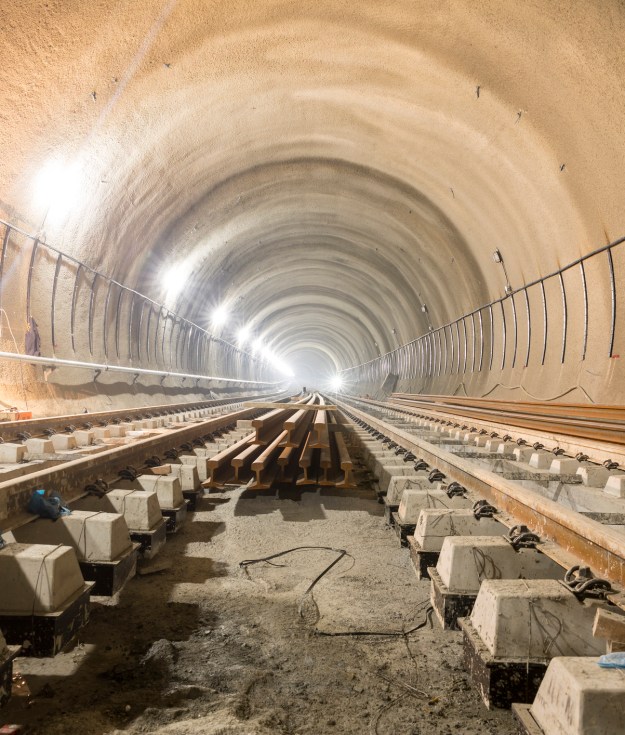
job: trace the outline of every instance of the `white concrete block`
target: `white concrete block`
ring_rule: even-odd
[[[59,609],[63,604],[85,585],[74,549],[67,546],[59,546],[10,543],[0,550],[0,580],[2,580],[2,595],[0,599],[0,612],[6,614],[27,614],[52,612]]]
[[[398,515],[403,523],[412,524],[416,524],[419,518],[421,511],[426,508],[437,509],[465,509],[471,507],[471,502],[460,496],[456,496],[449,498],[445,492],[441,490],[419,489],[408,489],[403,490],[398,511]],[[425,485],[433,486],[426,480]]]
[[[534,451],[532,448],[526,447],[521,447],[517,446],[513,451],[513,455],[518,462],[528,463]]]
[[[625,474],[613,474],[608,479],[604,488],[604,492],[609,495],[621,498],[625,497]]]
[[[95,438],[95,434],[93,430],[77,430],[72,433],[79,447],[88,446],[94,443]]]
[[[376,465],[376,469],[374,469],[374,473],[378,480],[378,484],[381,491],[386,491],[393,476],[416,476],[416,473],[412,464],[413,463],[405,463],[399,464],[399,460],[396,460],[394,464],[386,465],[380,467]]]
[[[597,604],[587,602],[582,603],[557,580],[521,580],[486,580],[482,582],[471,616],[471,623],[490,653],[496,658],[546,661],[556,654],[567,655],[599,655],[605,652],[605,640],[592,637],[592,630]]]
[[[62,517],[55,521],[42,519],[14,529],[13,535],[19,543],[60,544],[72,547],[80,560],[93,561],[111,561],[117,558],[130,547],[131,543],[127,524],[122,514],[93,511],[73,510],[72,515]]]
[[[404,491],[409,488],[418,489],[428,489],[433,486],[428,482],[427,477],[424,473],[420,473],[414,476],[395,475],[391,477],[387,490],[386,500],[390,504],[395,505],[399,505]]]
[[[151,475],[145,474],[139,476],[137,479],[143,490],[151,491],[157,493],[158,501],[161,508],[178,508],[184,501],[180,479],[176,476],[172,475]],[[180,465],[172,465],[178,467],[183,467]]]
[[[512,442],[502,442],[498,448],[496,453],[506,456],[514,456],[514,451],[517,447],[516,443]]]
[[[96,427],[93,429],[96,440],[103,440],[111,437],[110,427]]]
[[[556,457],[552,462],[550,466],[550,472],[565,475],[575,475],[581,466],[580,462],[573,458],[561,457]]]
[[[623,713],[625,709],[625,672],[621,670],[600,668],[595,657],[557,657],[552,659],[530,710],[532,716],[545,735],[620,735],[624,732]]]
[[[576,474],[580,476],[584,485],[591,487],[604,487],[609,477],[609,471],[604,467],[595,465],[585,466],[578,467]]]
[[[485,446],[486,451],[491,452],[498,452],[500,447],[505,443],[501,439],[495,439],[491,438],[486,441]]]
[[[52,441],[48,439],[36,438],[31,438],[25,441],[26,448],[29,455],[33,455],[54,454],[54,445]]]
[[[0,462],[5,463],[18,463],[23,460],[27,450],[25,445],[13,443],[0,443]]]
[[[479,435],[474,441],[474,445],[477,447],[485,447],[489,439],[488,435]]]
[[[200,482],[197,466],[197,457],[194,464],[171,464],[171,474],[178,478],[181,486],[181,490],[186,491],[194,490],[199,486]]]
[[[122,425],[112,425],[108,427],[110,437],[115,438],[121,438],[126,436],[127,427]]]
[[[437,565],[437,570],[443,582],[451,592],[461,594],[477,594],[483,579],[552,579],[564,576],[562,568],[545,555],[536,550],[520,548],[517,552],[503,536],[451,536],[444,539]]]
[[[128,528],[132,530],[148,530],[161,520],[162,516],[157,494],[154,492],[142,490],[129,490],[113,489],[102,498],[116,511],[124,515]]]
[[[181,455],[180,460],[182,464],[191,466],[196,468],[198,480],[203,481],[207,479],[208,475],[207,456],[201,457],[194,455],[192,456],[188,455]],[[183,479],[181,476],[181,482],[183,482],[182,490],[191,489],[195,489],[199,483],[193,478],[192,479],[195,484],[194,488],[189,487],[185,487]]]
[[[553,454],[545,451],[540,450],[532,452],[529,462],[530,466],[536,469],[540,469],[544,470],[549,469],[553,460]]]
[[[455,510],[423,509],[418,518],[414,535],[415,539],[424,551],[440,551],[444,540],[448,536],[456,535],[463,536],[487,536],[502,535],[507,532],[506,527],[494,518],[486,518],[476,519],[472,510],[453,509]]]
[[[73,435],[67,434],[54,434],[51,438],[55,451],[58,452],[66,451],[76,449],[77,445],[76,440]]]

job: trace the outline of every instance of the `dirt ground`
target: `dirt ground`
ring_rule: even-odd
[[[32,735],[119,735],[123,733],[154,733],[166,735],[367,734],[442,735],[447,733],[512,735],[518,731],[510,712],[487,712],[463,669],[460,632],[442,632],[435,621],[405,636],[320,636],[319,632],[404,632],[426,621],[430,583],[417,581],[406,549],[401,549],[393,531],[385,527],[381,508],[370,488],[351,491],[314,489],[257,495],[241,488],[205,498],[180,532],[170,539],[158,558],[172,561],[170,569],[131,580],[115,605],[95,604],[90,622],[75,649],[52,660],[18,659],[16,669],[24,676],[16,682],[17,693],[0,715],[0,722],[29,723]],[[306,549],[268,563],[239,568],[239,561],[265,556],[297,546],[325,546],[348,552],[302,601],[306,588],[338,553]]]

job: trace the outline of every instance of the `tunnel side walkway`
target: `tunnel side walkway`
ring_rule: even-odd
[[[138,576],[122,592],[117,605],[97,605],[77,647],[52,659],[20,659],[14,697],[2,714],[3,722],[29,722],[32,733],[50,735],[144,733],[260,734],[381,733],[399,732],[426,735],[447,733],[512,735],[516,730],[510,712],[487,712],[463,669],[461,633],[425,626],[407,636],[325,636],[314,632],[402,632],[424,623],[429,602],[429,582],[417,581],[407,553],[384,526],[383,510],[368,487],[349,491],[313,488],[281,494],[256,494],[242,488],[205,497],[190,522],[170,540],[152,567],[163,571]],[[261,558],[296,546],[321,546],[347,550],[348,554],[301,600],[307,587],[338,555],[321,549],[297,552],[276,560],[240,569],[240,560]]]

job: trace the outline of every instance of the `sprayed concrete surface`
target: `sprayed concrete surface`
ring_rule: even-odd
[[[503,294],[505,275],[491,255],[499,247],[513,286],[532,280],[624,233],[622,180],[625,61],[616,42],[625,29],[625,8],[619,0],[577,3],[530,0],[526,2],[409,0],[343,2],[335,0],[201,2],[194,0],[21,1],[3,7],[0,102],[0,208],[7,217],[102,271],[144,291],[204,326],[214,305],[226,302],[235,316],[224,336],[246,324],[291,363],[303,381],[370,359]],[[588,400],[579,385],[597,402],[622,396],[622,369],[591,343],[585,364],[561,367],[558,354],[489,380],[488,371],[438,385],[437,390],[505,395],[550,397],[568,390],[571,400]],[[610,304],[604,273],[588,272],[596,320],[608,323]],[[40,196],[39,175],[53,161],[67,174],[47,196]],[[43,282],[32,292],[35,316],[49,313]],[[174,270],[185,289],[169,295],[161,278]],[[550,316],[550,329],[557,332],[561,318],[559,305]],[[12,325],[21,341],[21,314]]]
[[[384,526],[381,508],[370,489],[338,492],[314,489],[280,496],[255,495],[240,489],[206,498],[181,532],[171,539],[154,563],[171,562],[169,569],[132,580],[116,606],[97,606],[78,646],[52,660],[17,660],[15,669],[24,675],[17,683],[15,695],[0,721],[31,722],[33,735],[120,735],[126,733],[233,735],[402,733],[413,735],[513,735],[517,732],[510,712],[488,712],[468,680],[462,663],[460,634],[426,626],[406,636],[322,636],[314,632],[407,631],[426,621],[430,583],[417,581],[406,550],[400,548],[395,534]],[[301,551],[275,561],[240,569],[237,563],[303,545],[346,549],[349,553],[317,584],[311,597],[301,598],[310,583],[338,555],[329,551]]]

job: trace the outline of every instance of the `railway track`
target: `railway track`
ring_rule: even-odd
[[[625,453],[625,408],[618,406],[569,403],[507,401],[480,398],[469,398],[439,395],[416,395],[395,392],[388,403],[418,409],[426,413],[435,412],[478,421],[491,421],[517,428],[551,433],[620,447]]]
[[[107,427],[137,421],[153,419],[225,406],[232,404],[255,399],[259,396],[250,396],[215,399],[149,406],[141,406],[114,410],[37,418],[11,421],[0,421],[0,439],[5,442],[23,441],[25,436],[32,437],[50,436],[56,433],[71,433],[77,429],[91,429],[95,427]]]
[[[33,520],[26,509],[33,492],[41,488],[59,492],[69,505],[83,496],[86,488],[102,481],[111,487],[119,487],[125,472],[135,476],[161,472],[158,465],[199,461],[198,455],[206,461],[202,479],[207,489],[222,489],[229,483],[246,484],[253,490],[267,490],[275,483],[351,487],[353,467],[342,431],[342,420],[332,417],[322,396],[315,394],[287,403],[278,395],[271,410],[264,410],[268,402],[238,399],[234,404],[216,400],[205,405],[182,404],[183,411],[173,411],[171,407],[152,407],[123,412],[108,412],[101,417],[98,443],[93,443],[95,430],[90,426],[80,430],[65,423],[76,416],[49,418],[46,424],[67,426],[62,434],[46,431],[35,446],[29,432],[23,430],[18,443],[3,443],[0,448],[14,454],[14,462],[4,462],[0,468],[0,529],[5,531]],[[72,440],[71,448],[40,450],[57,439]],[[23,428],[41,427],[43,420],[16,422]],[[236,437],[231,441],[222,440],[222,431]],[[84,446],[76,446],[74,437],[80,433]],[[38,451],[28,455],[27,446],[34,446]]]
[[[442,474],[447,482],[458,482],[469,494],[473,501],[485,500],[497,510],[497,518],[509,528],[523,524],[541,537],[541,550],[566,568],[579,564],[590,567],[598,577],[607,579],[613,586],[611,599],[625,610],[625,499],[605,493],[604,488],[584,485],[582,469],[592,471],[598,467],[583,458],[576,459],[511,441],[473,431],[474,427],[424,416],[417,408],[394,402],[384,403],[361,399],[346,398],[336,402],[352,419],[376,433],[404,455],[408,453]],[[602,477],[625,478],[625,474],[617,468],[601,467]],[[529,452],[545,458],[549,464],[536,467],[529,465]],[[551,469],[555,460],[560,470]]]
[[[386,527],[394,530],[403,547],[407,545],[417,578],[429,582],[431,607],[443,630],[459,630],[465,668],[487,708],[512,708],[524,735],[560,733],[621,732],[622,705],[625,700],[622,672],[605,672],[600,656],[625,649],[625,599],[623,595],[625,559],[625,501],[621,497],[605,515],[589,509],[605,500],[600,489],[581,486],[568,463],[540,471],[528,463],[523,444],[510,453],[510,443],[440,422],[413,415],[390,405],[373,406],[371,402],[348,397],[337,403],[355,423],[362,458],[369,468],[385,508]],[[608,698],[617,697],[620,709],[609,710]],[[586,707],[583,720],[576,714]]]

